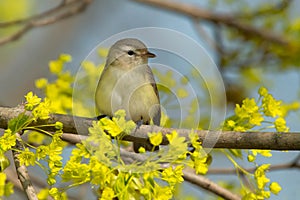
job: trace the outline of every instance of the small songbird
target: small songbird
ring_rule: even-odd
[[[105,66],[97,86],[95,100],[98,111],[103,115],[112,117],[115,112],[120,109],[124,109],[126,112],[127,119],[131,119],[139,125],[144,124],[150,124],[151,119],[155,125],[160,125],[161,112],[159,95],[152,71],[148,64],[148,58],[152,58],[156,55],[149,52],[144,43],[137,39],[131,38],[126,38],[118,41],[112,45],[109,51]],[[145,144],[134,142],[133,147],[136,153],[142,145],[148,151],[152,150],[152,146],[149,142]]]

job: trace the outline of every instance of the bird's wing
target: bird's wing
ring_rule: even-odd
[[[154,79],[154,76],[150,67],[148,66],[147,65],[146,71],[149,81],[157,97],[159,102],[160,102],[159,94],[156,83]],[[161,114],[161,110],[160,105],[157,105],[157,110],[153,117],[153,119],[152,119],[154,124],[159,126],[160,124]]]

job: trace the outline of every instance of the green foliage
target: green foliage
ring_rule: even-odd
[[[274,74],[276,75],[292,71],[296,73],[300,65],[300,60],[299,56],[300,50],[300,41],[299,43],[300,29],[299,17],[295,9],[297,2],[281,0],[275,1],[256,1],[254,2],[246,0],[234,1],[230,0],[226,1],[220,0],[210,0],[208,6],[212,13],[223,14],[228,17],[232,17],[231,21],[239,23],[248,30],[244,31],[233,26],[221,26],[215,28],[215,32],[218,36],[215,42],[221,50],[215,49],[218,56],[218,63],[222,73],[225,82],[228,86],[226,90],[229,103],[240,103],[243,99],[251,94],[255,88],[260,87],[263,82],[267,87],[271,87],[276,80],[265,75]]]

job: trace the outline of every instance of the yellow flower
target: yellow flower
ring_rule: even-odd
[[[256,103],[254,98],[248,99],[250,98],[247,98],[243,100],[243,105],[242,107],[249,113],[254,113],[258,111],[258,107]]]
[[[116,124],[122,131],[123,132],[127,134],[128,134],[133,130],[135,129],[136,125],[132,120],[127,121],[125,117],[126,117],[126,113],[125,110],[121,110],[123,109],[116,111],[114,114],[113,120],[112,121],[116,123]]]
[[[208,170],[207,157],[203,157],[201,158],[197,158],[194,162],[194,168],[197,174],[203,174],[203,175],[207,173]]]
[[[10,162],[9,160],[4,153],[5,152],[0,151],[0,172],[3,172],[6,168],[10,166]],[[1,198],[1,194],[0,196]]]
[[[102,118],[100,121],[100,125],[104,130],[108,131],[108,132],[111,136],[115,137],[120,134],[122,133],[122,129],[113,121],[107,118]]]
[[[38,160],[43,159],[48,155],[49,150],[49,146],[48,146],[41,145],[37,147],[36,152],[36,156]]]
[[[271,157],[272,155],[271,150],[252,150],[253,154],[256,155],[258,154],[256,153],[258,153],[265,157]]]
[[[264,120],[263,115],[258,112],[256,112],[252,114],[249,121],[250,124],[260,126],[262,121]]]
[[[265,186],[265,185],[271,180],[266,177],[265,172],[268,168],[269,170],[270,164],[264,164],[260,166],[259,166],[256,170],[254,174],[254,178],[255,177],[258,188],[258,189],[262,190]]]
[[[173,187],[164,186],[166,187],[164,187],[156,184],[154,189],[155,191],[154,197],[151,199],[160,200],[167,200],[172,199],[173,195]]]
[[[37,95],[33,95],[33,92],[28,92],[26,96],[25,94],[26,103],[25,108],[27,110],[31,110],[35,107],[34,106],[38,105],[41,101],[41,98],[37,98],[39,97]]]
[[[55,123],[55,129],[60,130],[62,130],[63,126],[63,123],[58,121]]]
[[[163,169],[162,176],[162,180],[168,181],[167,182],[171,185],[176,185],[174,184],[183,182],[184,179],[182,178],[183,174],[182,169],[183,171],[184,166],[183,165],[179,165],[175,167],[175,169],[172,168],[174,167],[169,167],[164,170]]]
[[[51,116],[49,116],[51,112],[51,104],[50,99],[49,101],[46,97],[43,102],[40,103],[37,107],[33,109],[32,113],[35,118],[38,119],[44,120],[49,118]]]
[[[20,153],[18,156],[19,162],[20,160],[20,165],[24,165],[26,166],[33,165],[31,166],[35,165],[35,154],[32,152],[28,150],[30,149],[26,148],[25,149],[25,150],[21,152]]]
[[[262,101],[262,106],[264,110],[265,115],[268,116],[272,117],[281,116],[282,114],[281,108],[281,104],[282,102],[275,99],[273,97],[271,94],[269,94],[265,96]]]
[[[49,190],[49,194],[54,198],[52,199],[59,200],[67,200],[67,196],[65,192],[59,191],[58,188],[54,187],[53,187]]]
[[[249,116],[249,115],[245,110],[245,109],[238,104],[236,104],[235,113],[238,117],[242,119],[250,117]]]
[[[16,145],[16,135],[11,133],[13,132],[9,129],[8,129],[4,131],[4,135],[1,137],[0,138],[0,145],[1,143],[0,149],[4,151],[4,152],[11,149],[11,147]]]
[[[235,125],[236,124],[235,121],[231,120],[228,120],[227,122],[227,126],[233,128]]]
[[[260,191],[259,196],[258,194],[258,199],[269,199],[271,194],[270,191],[262,191],[264,190]]]
[[[286,125],[286,122],[284,118],[280,117],[276,119],[274,123],[275,127],[278,132],[285,132],[289,131],[289,129]]]
[[[154,74],[155,74],[161,84],[162,82],[163,84],[167,88],[172,88],[176,86],[176,81],[173,77],[173,71],[169,70],[165,73],[160,73],[155,69],[153,69]],[[165,89],[166,88],[161,88],[161,89]]]
[[[166,134],[167,140],[168,138],[169,143],[172,143],[174,140],[175,139],[178,137],[178,133],[176,131],[172,131],[171,133]]]
[[[257,185],[260,190],[264,188],[266,184],[267,183],[271,180],[269,179],[265,176],[258,176],[260,177],[256,177],[256,179]]]
[[[268,94],[268,90],[264,87],[260,87],[258,93],[260,94],[258,95],[265,96]]]
[[[236,126],[235,128],[234,126],[234,131],[245,132],[246,130],[246,128],[241,126]]]
[[[7,196],[11,195],[14,191],[13,190],[14,185],[10,182],[5,182],[8,180],[6,180],[7,178],[5,173],[0,172],[0,198],[1,200],[3,196]]]
[[[190,134],[189,135],[190,140],[193,147],[200,151],[202,148],[201,143],[199,139],[199,136],[192,130]],[[172,131],[176,133],[176,138],[178,134],[178,133],[174,131]],[[198,153],[198,151],[195,151],[195,153]]]
[[[271,192],[276,195],[280,192],[282,188],[281,187],[277,182],[272,182],[269,187]]]
[[[45,78],[39,78],[41,79],[37,79],[35,82],[35,86],[40,89],[45,88],[47,86],[48,82],[49,81]]]
[[[101,199],[99,200],[112,200],[114,197],[114,191],[109,187],[105,187],[102,193]]]
[[[243,196],[242,200],[258,200],[257,195],[253,194],[255,193],[249,192],[247,193]]]
[[[177,94],[179,98],[184,98],[188,96],[188,94],[187,90],[184,89],[184,88],[181,88],[177,89],[176,95]]]
[[[145,148],[141,146],[138,150],[140,154],[141,153],[145,153],[146,152]]]
[[[238,117],[243,119],[246,118],[250,117],[251,114],[256,113],[257,113],[259,108],[256,103],[254,98],[248,99],[250,98],[245,98],[247,99],[244,99],[241,106],[238,104],[236,105],[235,112]]]
[[[97,52],[100,57],[106,58],[108,54],[108,49],[106,48],[99,48]]]
[[[49,195],[49,189],[47,188],[43,188],[45,189],[41,189],[37,196],[39,200],[47,200]]]
[[[150,190],[147,188],[142,188],[140,191],[142,195],[146,195],[150,193]]]
[[[281,106],[282,110],[282,114],[281,117],[285,117],[290,111],[295,111],[299,109],[300,107],[300,103],[299,101],[295,101],[291,103],[285,103]]]
[[[162,133],[160,132],[156,133],[148,133],[148,136],[151,144],[155,146],[157,146],[161,144],[163,137]]]
[[[251,162],[255,161],[256,158],[257,157],[251,154],[250,153],[247,157],[248,161]]]
[[[63,61],[64,62],[71,62],[72,60],[72,56],[68,54],[62,54],[59,56],[59,60]]]
[[[49,62],[49,66],[50,72],[54,74],[58,74],[62,71],[63,67],[63,62],[60,60],[54,60]]]

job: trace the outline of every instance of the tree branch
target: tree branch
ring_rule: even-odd
[[[195,6],[183,3],[171,1],[151,0],[133,0],[138,2],[159,8],[179,13],[198,20],[202,19],[206,21],[218,24],[222,24],[226,26],[237,30],[241,32],[245,36],[257,37],[263,40],[275,43],[281,45],[288,45],[290,42],[283,37],[279,35],[264,29],[255,27],[250,24],[246,24],[240,21],[236,16],[229,14],[219,14],[206,10],[200,8]]]
[[[282,132],[245,132],[223,131],[195,130],[193,131],[197,133],[205,148],[218,148],[241,149],[260,149],[283,150],[300,150],[300,133],[296,132],[280,133]],[[58,114],[54,114],[46,121],[38,121],[31,125],[39,125],[47,123],[49,124],[53,124],[57,121],[64,123],[63,132],[66,133],[77,134],[78,139],[81,139],[88,135],[88,128],[91,127],[92,123],[95,119]],[[168,141],[165,135],[173,131],[177,131],[179,135],[189,140],[190,129],[185,129],[165,128],[157,126],[147,125],[142,125],[135,131],[128,135],[124,136],[123,140],[146,143],[148,140],[148,132],[163,132],[164,137],[162,145],[167,145]],[[0,107],[0,128],[6,129],[8,121],[13,118],[24,112],[23,107],[10,108],[4,107]],[[55,131],[55,127],[46,127],[45,130],[51,131]],[[26,112],[25,115],[31,115],[31,112]]]
[[[6,44],[7,43],[18,39],[31,29],[37,27],[39,27],[55,23],[59,21],[77,14],[83,11],[88,5],[88,4],[92,2],[92,0],[71,0],[67,1],[63,0],[58,6],[48,10],[40,14],[35,15],[27,18],[4,22],[0,22],[0,28],[3,28],[16,25],[21,25],[23,26],[19,30],[12,34],[5,37],[1,37],[0,40],[0,45]]]
[[[27,169],[25,165],[20,165],[20,162],[18,158],[19,152],[19,151],[14,150],[13,152],[13,156],[17,174],[19,179],[26,194],[28,199],[31,200],[38,200],[35,189],[34,188],[30,179]],[[17,133],[16,135],[17,137],[16,144],[13,149],[17,149],[23,151],[24,149],[21,142],[20,143],[21,138],[20,133]]]
[[[225,199],[230,200],[239,200],[242,198],[231,192],[230,191],[220,186],[207,178],[203,176],[198,175],[191,171],[192,170],[185,170],[187,169],[183,170],[184,175],[183,176],[185,180],[209,191]]]
[[[295,159],[288,163],[273,165],[270,166],[268,170],[269,171],[281,170],[285,169],[289,169],[293,168],[298,169],[300,170],[300,153]],[[226,169],[224,168],[222,169],[221,167],[220,169],[216,168],[214,169],[209,169],[207,174],[219,174],[230,175],[235,174],[237,173],[237,169],[227,168]],[[251,168],[245,168],[244,170],[249,172],[252,173],[257,169],[257,167],[253,167]],[[243,171],[239,171],[239,173],[243,173]]]

